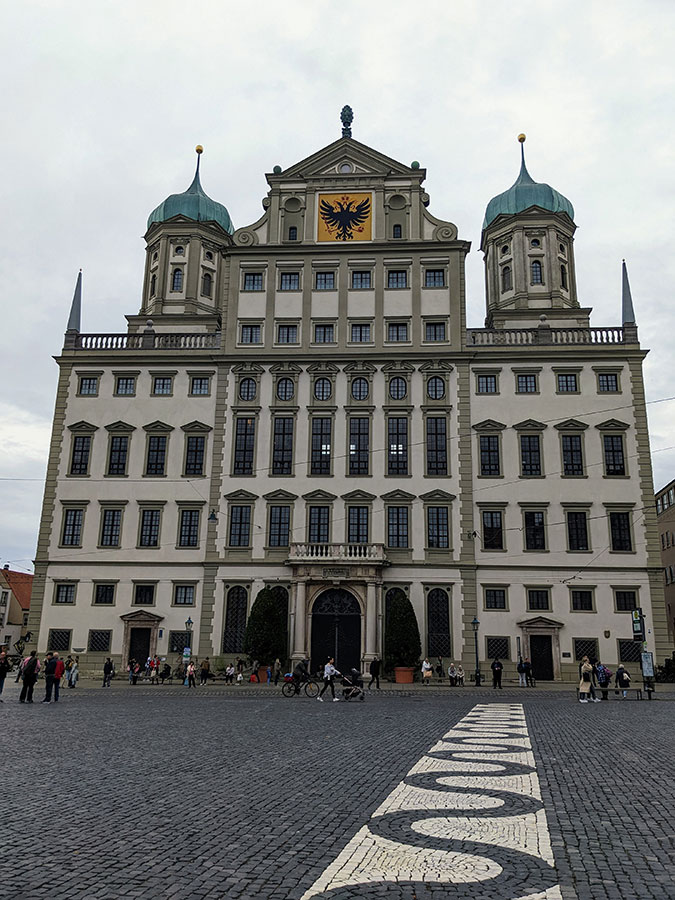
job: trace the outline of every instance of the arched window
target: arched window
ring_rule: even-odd
[[[184,250],[183,246],[177,246],[174,251],[176,255],[184,255]]]
[[[429,591],[427,598],[427,644],[429,657],[446,657],[451,655],[449,608],[449,599],[446,591],[437,588]]]
[[[150,296],[154,296],[156,291],[156,276],[154,273],[151,278],[150,287]]]
[[[241,586],[234,586],[229,591],[227,597],[227,605],[223,641],[223,653],[237,653],[242,652],[244,635],[246,625],[247,603],[247,591]]]
[[[561,285],[562,289],[566,290],[568,289],[567,272],[565,265],[561,265],[560,268],[561,281]]]
[[[386,631],[389,618],[391,604],[394,599],[401,596],[405,599],[406,596],[404,591],[400,588],[395,587],[388,590],[385,596],[385,631]]]
[[[288,241],[297,241],[298,237],[298,230],[296,226],[290,226],[288,230]]]
[[[183,271],[180,267],[173,270],[172,283],[172,291],[181,291],[183,284]]]
[[[511,266],[504,266],[502,269],[502,292],[506,292],[512,288]]]
[[[202,283],[202,294],[205,296],[211,296],[212,288],[212,275],[207,272],[203,274]]]
[[[393,239],[402,239],[402,226],[399,224],[394,224],[392,235]]]
[[[533,284],[543,284],[542,265],[540,261],[534,260],[531,265],[531,275]]]

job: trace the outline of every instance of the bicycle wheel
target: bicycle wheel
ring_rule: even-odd
[[[282,695],[285,697],[292,697],[295,693],[295,685],[291,682],[285,682],[282,687]]]
[[[317,696],[319,692],[319,686],[314,682],[311,681],[306,683],[305,688],[305,692],[308,697],[313,698]]]

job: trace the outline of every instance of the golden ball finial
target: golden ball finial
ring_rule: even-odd
[[[521,144],[525,142],[526,138],[526,134],[522,133],[518,135],[518,140]]]
[[[197,145],[195,148],[195,152],[198,154],[202,154],[203,152],[203,146],[201,145]]]

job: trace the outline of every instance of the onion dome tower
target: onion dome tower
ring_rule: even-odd
[[[521,167],[517,180],[508,190],[496,196],[488,203],[483,224],[481,246],[484,256],[486,276],[487,327],[530,327],[538,322],[544,310],[551,325],[556,318],[563,324],[588,324],[588,311],[580,309],[577,299],[573,244],[575,230],[573,206],[567,198],[548,184],[534,181],[526,167],[524,153],[525,134],[517,136],[521,146]]]
[[[160,316],[208,316],[217,312],[220,288],[223,251],[230,245],[234,228],[228,211],[224,205],[212,199],[204,192],[200,179],[200,162],[203,146],[197,145],[197,164],[193,181],[185,192],[172,194],[156,207],[148,218],[146,238],[146,262],[142,305],[140,313],[142,321],[151,315],[157,326],[161,324]],[[206,321],[200,321],[198,328],[206,325]]]

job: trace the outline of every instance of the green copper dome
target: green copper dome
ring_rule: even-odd
[[[574,216],[574,210],[570,201],[548,184],[535,182],[530,176],[525,164],[523,144],[521,140],[521,169],[517,180],[509,189],[493,198],[488,204],[483,224],[483,230],[489,226],[499,215],[514,215],[531,207],[536,206],[555,213],[567,213],[572,220]]]
[[[199,163],[202,150],[199,146],[197,166],[194,178],[188,189],[183,193],[173,194],[166,198],[150,215],[148,219],[148,228],[154,223],[164,222],[178,215],[200,222],[217,222],[227,233],[232,234],[234,229],[229,213],[225,206],[213,200],[205,194],[201,185],[199,175]]]

